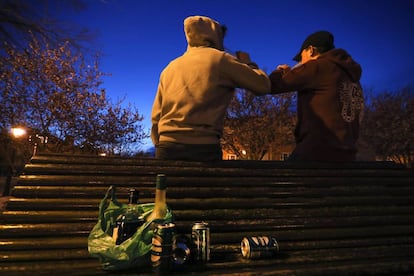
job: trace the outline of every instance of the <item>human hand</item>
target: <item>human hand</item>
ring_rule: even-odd
[[[278,65],[276,69],[281,71],[285,71],[290,69],[290,66],[286,64],[281,64],[283,65]]]
[[[250,68],[254,69],[258,69],[258,65],[255,63],[251,61],[250,56],[247,52],[237,51],[236,54],[238,60],[242,63],[247,64]]]
[[[246,52],[241,51],[237,51],[236,54],[236,56],[240,62],[247,64],[251,63],[250,55]]]

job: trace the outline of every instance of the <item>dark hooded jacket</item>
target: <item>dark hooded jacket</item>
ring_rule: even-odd
[[[316,59],[287,71],[276,70],[270,74],[271,90],[273,94],[295,91],[298,91],[297,110],[297,124],[295,132],[296,148],[292,154],[297,160],[310,161],[351,161],[355,160],[357,150],[356,145],[359,134],[360,121],[362,117],[363,107],[363,93],[360,85],[361,71],[360,65],[354,61],[344,49],[334,49],[322,54]]]

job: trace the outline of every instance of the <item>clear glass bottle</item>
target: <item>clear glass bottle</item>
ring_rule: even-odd
[[[120,216],[120,217],[116,222],[116,226],[114,230],[113,238],[118,246],[120,244],[129,238],[134,235],[138,228],[145,222],[143,218],[140,214],[135,207],[138,203],[139,193],[136,189],[130,189],[129,194],[128,207],[126,213]]]
[[[147,221],[161,220],[164,219],[167,213],[166,192],[167,185],[166,184],[166,176],[163,174],[158,174],[156,178],[156,185],[155,196],[154,209],[151,214],[147,217]]]

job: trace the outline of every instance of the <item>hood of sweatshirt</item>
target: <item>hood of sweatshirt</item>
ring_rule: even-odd
[[[360,65],[352,59],[352,58],[345,50],[341,49],[334,49],[322,54],[322,55],[319,57],[328,59],[335,63],[343,70],[347,73],[354,82],[359,82],[362,74],[362,69]]]
[[[221,24],[216,21],[210,18],[203,16],[189,16],[184,21],[184,30],[186,38],[188,43],[188,47],[208,47],[215,48],[219,50],[224,50],[223,41],[223,36]]]

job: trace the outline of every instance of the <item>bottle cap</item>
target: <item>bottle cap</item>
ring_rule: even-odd
[[[165,190],[167,185],[166,184],[166,178],[165,174],[158,174],[156,178],[156,188],[158,189]]]

